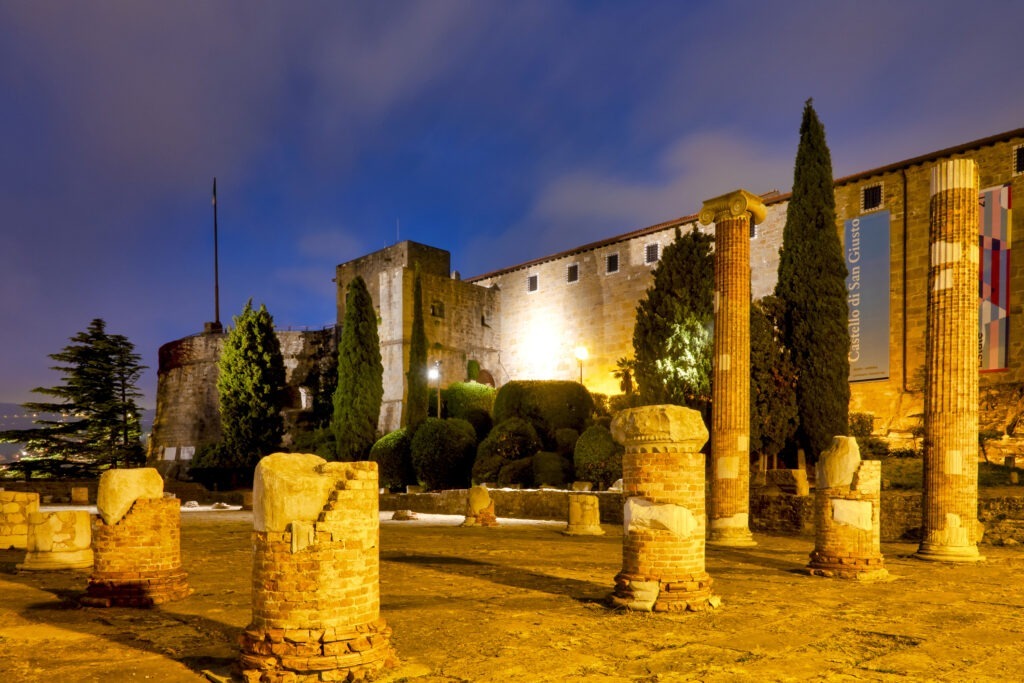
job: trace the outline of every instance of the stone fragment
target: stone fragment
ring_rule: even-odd
[[[418,514],[410,510],[396,510],[393,514],[391,519],[397,521],[407,521],[414,520],[418,519]]]
[[[284,532],[292,522],[298,520],[315,521],[326,504],[338,478],[325,473],[321,467],[328,463],[325,459],[312,454],[290,453],[276,453],[262,458],[255,469],[253,492],[254,497],[253,512],[254,527],[257,531]]]
[[[568,498],[568,519],[567,526],[563,533],[567,535],[601,535],[605,533],[600,524],[600,510],[598,497],[594,494],[580,493],[569,493]]]
[[[627,534],[630,530],[647,529],[659,529],[668,531],[679,538],[688,538],[700,525],[690,510],[682,506],[670,504],[657,504],[639,497],[631,497],[626,502],[624,512],[624,529]]]
[[[163,480],[156,468],[138,468],[134,469],[109,469],[100,476],[97,497],[97,505],[98,513],[105,523],[109,525],[116,523],[124,517],[136,500],[162,498],[163,492]]]
[[[822,454],[816,467],[817,489],[824,489],[842,487],[850,487],[853,482],[854,473],[858,470],[861,460],[859,448],[855,437],[835,436],[829,448]]]

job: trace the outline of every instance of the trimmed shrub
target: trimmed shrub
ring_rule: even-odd
[[[538,486],[545,486],[564,487],[566,483],[573,480],[573,465],[571,460],[557,453],[543,451],[537,453],[532,459],[534,483]]]
[[[294,436],[291,451],[297,453],[312,453],[329,460],[334,460],[337,455],[334,432],[329,428],[320,428],[318,429],[298,431]]]
[[[555,432],[563,427],[581,431],[589,425],[594,411],[594,402],[589,392],[580,383],[569,381],[552,381],[529,380],[508,382],[499,389],[495,398],[493,413],[496,424],[515,417],[530,420],[546,448],[552,450],[556,447]]]
[[[496,482],[501,468],[510,461],[531,456],[540,449],[540,439],[531,423],[520,418],[511,418],[496,425],[489,435],[480,443],[472,469],[472,480],[478,483]]]
[[[475,431],[477,443],[481,442],[486,438],[493,428],[493,421],[489,412],[481,409],[471,408],[459,417],[471,424]]]
[[[579,437],[579,433],[574,429],[564,428],[556,430],[555,435],[556,449],[554,451],[560,455],[571,457],[575,447],[576,442]]]
[[[496,391],[493,387],[473,381],[467,382],[454,382],[442,391],[443,402],[450,417],[463,418],[467,411],[478,409],[490,412],[494,403]]]
[[[595,425],[584,431],[577,442],[574,453],[575,476],[580,480],[591,481],[603,490],[622,477],[622,456],[625,448],[615,442],[609,430],[603,427]]]
[[[409,484],[415,484],[417,480],[416,473],[412,465],[411,454],[411,438],[405,428],[401,428],[385,435],[374,444],[370,450],[369,459],[378,464],[379,483],[381,487],[402,489]]]
[[[533,457],[527,457],[511,461],[503,465],[498,476],[498,484],[503,487],[519,485],[522,488],[531,488],[534,486],[533,475]]]
[[[467,487],[470,481],[470,472],[475,450],[475,434],[471,425],[466,420],[426,418],[417,428],[411,442],[411,462],[418,478],[428,489],[435,490]]]

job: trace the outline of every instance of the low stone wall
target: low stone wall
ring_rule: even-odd
[[[27,549],[29,515],[38,512],[39,504],[39,498],[37,494],[9,491],[0,491],[0,549],[6,549],[10,548]]]
[[[72,488],[84,487],[88,489],[89,502],[94,505],[97,499],[98,479],[89,480],[0,480],[0,491],[25,492],[34,492],[39,494],[41,504],[67,504],[72,502],[71,492]],[[173,494],[182,501],[194,500],[202,504],[210,504],[221,502],[233,505],[242,505],[243,491],[210,491],[198,483],[173,480],[164,480],[164,491]]]
[[[566,490],[531,490],[489,489],[489,493],[495,505],[495,516],[509,518],[568,521],[568,496],[570,492]],[[465,515],[468,490],[461,489],[430,493],[408,494],[381,494],[379,503],[381,510],[396,510],[405,509],[427,514]],[[593,492],[599,501],[601,524],[621,524],[623,517],[623,500],[620,492]]]

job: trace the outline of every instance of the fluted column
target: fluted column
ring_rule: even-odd
[[[750,293],[750,252],[749,241],[750,221],[762,222],[766,215],[765,206],[757,196],[742,189],[705,202],[700,214],[701,224],[715,223],[713,369],[712,373],[711,478],[709,510],[709,544],[725,546],[755,546],[749,527],[749,433],[750,333],[749,329]]]
[[[976,163],[968,158],[942,162],[931,169],[930,257],[927,317],[924,462],[923,538],[916,556],[922,559],[949,561],[977,561],[982,559],[976,546],[984,530],[978,520],[978,273],[979,269],[978,218],[979,183]]]

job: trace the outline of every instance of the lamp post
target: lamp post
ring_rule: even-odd
[[[436,381],[437,395],[437,418],[441,418],[441,405],[440,382],[440,361],[435,361],[433,366],[428,369],[428,379]]]
[[[582,345],[575,347],[575,356],[578,361],[579,369],[579,380],[580,384],[583,384],[583,366],[584,362],[588,357],[588,351],[586,347]]]

